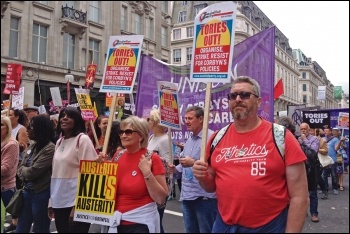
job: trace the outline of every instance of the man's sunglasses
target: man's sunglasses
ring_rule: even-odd
[[[249,99],[251,95],[253,95],[258,98],[259,98],[259,96],[253,93],[249,92],[244,92],[245,91],[238,93],[239,92],[229,93],[228,95],[228,99],[231,100],[236,100],[237,97],[240,96],[240,99],[245,100]]]
[[[121,136],[125,133],[126,136],[130,136],[133,132],[137,132],[139,131],[135,131],[130,129],[125,129],[127,130],[120,130],[119,132],[119,136]]]

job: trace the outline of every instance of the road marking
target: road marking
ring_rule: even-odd
[[[183,214],[178,212],[167,210],[166,210],[163,212],[170,214],[178,216],[181,216],[182,218]]]

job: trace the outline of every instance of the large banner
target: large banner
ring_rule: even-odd
[[[166,81],[178,84],[179,102],[181,117],[182,131],[172,131],[172,137],[173,141],[185,141],[190,135],[184,124],[184,120],[185,110],[190,106],[196,105],[204,107],[206,84],[201,82],[190,82],[190,66],[178,66],[170,65],[155,59],[151,56],[143,55],[142,58],[138,83],[138,89],[136,97],[136,115],[140,117],[148,117],[152,107],[158,107],[158,102],[157,81]],[[260,85],[262,102],[259,111],[259,115],[272,122],[274,114],[273,86],[274,82],[275,28],[271,27],[255,35],[236,45],[233,54],[232,70],[237,64],[237,72],[238,76],[249,76],[257,80]],[[210,104],[209,123],[209,128],[213,130],[218,130],[233,121],[229,106],[227,95],[230,92],[231,84],[212,83],[212,91]]]

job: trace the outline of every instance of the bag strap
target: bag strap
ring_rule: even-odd
[[[207,161],[209,166],[211,163],[211,157],[214,150],[217,145],[221,140],[226,133],[228,128],[230,127],[233,122],[228,125],[222,128],[217,132],[216,133],[216,134],[212,141],[210,149],[210,154]]]
[[[276,123],[272,123],[272,127],[273,129],[272,134],[273,132],[273,137],[276,148],[277,148],[282,159],[284,162],[285,150],[285,140],[286,128],[283,126]]]

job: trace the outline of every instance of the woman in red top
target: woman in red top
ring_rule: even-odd
[[[114,162],[118,162],[117,181],[117,188],[115,214],[118,212],[123,213],[122,218],[119,226],[110,228],[117,228],[118,232],[123,233],[145,233],[160,232],[159,223],[159,216],[156,203],[162,203],[166,197],[168,193],[165,177],[165,170],[159,155],[147,150],[149,134],[148,123],[143,119],[136,116],[131,116],[120,122],[120,131],[119,133],[124,150],[111,159]],[[105,155],[102,152],[97,159],[99,161],[105,159]],[[132,214],[137,213],[137,216]]]

